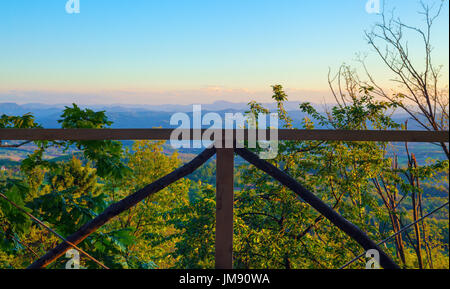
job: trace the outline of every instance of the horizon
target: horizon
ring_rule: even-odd
[[[150,104],[128,103],[109,103],[89,104],[69,102],[51,103],[36,102],[32,102],[0,101],[0,105],[10,104],[20,106],[30,106],[35,105],[51,107],[57,107],[70,105],[75,104],[81,106],[102,107],[100,106],[108,107],[112,107],[116,106],[123,107],[131,107],[136,106],[143,107],[174,106],[182,106],[186,107],[194,105],[212,105],[216,104],[235,105],[248,105],[248,102],[244,102],[223,100],[214,100],[210,102],[198,103],[176,104],[169,103],[159,104]],[[303,103],[303,101],[299,100],[289,100],[283,103],[288,104],[292,104]],[[261,104],[266,105],[273,105],[277,103],[273,101],[269,101],[267,102],[261,102]],[[329,104],[333,104],[333,102],[326,103],[314,102],[309,102],[314,105]]]
[[[89,1],[81,0],[80,14],[68,14],[65,10],[66,0],[51,1],[33,0],[0,1],[0,33],[4,43],[0,49],[0,80],[0,102],[80,103],[84,105],[119,104],[153,105],[207,103],[217,101],[246,102],[250,99],[260,102],[271,102],[271,85],[282,84],[292,101],[329,102],[331,96],[327,81],[328,69],[335,73],[343,62],[360,69],[354,55],[368,53],[367,65],[384,87],[395,89],[382,64],[377,59],[364,38],[364,31],[370,30],[379,19],[379,15],[365,11],[366,0],[340,2],[323,0],[311,2],[288,0],[274,2],[269,0],[229,1],[158,2],[137,0],[131,5],[124,3],[110,3],[105,0]],[[448,12],[448,1],[445,1],[442,13],[435,24],[433,38],[435,62],[443,65],[442,80],[448,86]],[[408,23],[420,24],[419,1],[385,0],[385,11],[395,10],[396,14]],[[410,42],[410,54],[419,55],[421,47],[414,41]],[[430,0],[426,4],[439,2]]]
[[[210,103],[175,104],[146,105],[138,104],[96,104],[92,105],[88,104],[62,103],[49,104],[41,103],[25,103],[21,104],[13,102],[0,102],[0,108],[5,105],[12,105],[17,106],[19,110],[12,108],[6,111],[6,114],[17,113],[25,113],[25,109],[29,113],[42,115],[46,115],[46,111],[37,111],[38,109],[53,110],[62,110],[66,107],[70,107],[75,104],[81,108],[98,109],[103,110],[107,113],[129,113],[130,108],[134,111],[143,113],[147,112],[164,113],[169,114],[178,112],[191,113],[193,112],[194,105],[200,105],[203,112],[215,112],[219,113],[223,112],[228,113],[243,112],[249,108],[248,103],[244,102],[232,102],[220,100]],[[326,103],[320,103],[308,102],[320,113],[325,113],[337,104],[332,102]],[[299,113],[303,115],[305,114],[299,110],[299,105],[302,101],[285,101],[284,108],[291,113]],[[409,114],[399,109],[389,110],[395,118],[410,118]],[[271,111],[277,110],[276,102],[263,102],[259,103]],[[0,111],[0,116],[4,112]],[[217,107],[213,105],[221,105]]]
[[[450,164],[449,103],[449,0],[144,0],[122,1],[96,0],[0,0],[0,244],[0,273],[24,269],[76,270],[107,269],[148,271],[164,284],[182,287],[281,287],[298,283],[299,270],[372,270],[449,270],[449,168]]]

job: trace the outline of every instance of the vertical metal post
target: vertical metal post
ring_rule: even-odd
[[[216,225],[215,248],[215,265],[216,269],[233,269],[233,213],[234,191],[234,149],[217,148],[216,171]]]

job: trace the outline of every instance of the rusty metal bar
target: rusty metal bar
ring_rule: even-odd
[[[346,219],[298,182],[297,180],[293,178],[283,171],[266,161],[261,159],[254,153],[246,149],[238,149],[234,149],[238,155],[248,162],[272,177],[283,185],[291,190],[299,196],[304,201],[313,207],[317,211],[350,237],[357,242],[367,251],[371,249],[374,249],[378,251],[380,255],[380,265],[386,269],[400,269],[400,267],[379,247],[367,235],[351,222]]]
[[[170,140],[174,129],[67,129],[17,129],[8,128],[4,129],[0,129],[0,140],[150,140]],[[360,130],[313,130],[281,129],[277,130],[278,136],[278,140],[293,140],[304,141],[308,140],[331,141],[380,141],[403,142],[434,142],[449,143],[449,131],[400,131]],[[222,139],[226,139],[228,135],[232,135],[235,140],[239,131],[243,131],[244,139],[248,139],[248,130],[235,130],[230,134],[225,130],[216,130],[223,135]],[[198,140],[202,135],[205,130],[201,130],[201,133],[194,133],[194,129],[187,129],[185,130],[177,130],[188,135],[190,140]],[[266,130],[265,140],[270,138],[270,130]]]
[[[215,252],[215,265],[216,269],[233,269],[233,214],[234,192],[234,149],[217,149],[216,174],[216,219]]]
[[[61,243],[49,251],[43,256],[30,265],[27,269],[42,269],[57,259],[70,249],[69,243],[75,245],[77,245],[98,229],[115,217],[135,206],[148,197],[162,190],[180,179],[185,177],[195,171],[214,155],[216,152],[214,148],[208,148],[188,163],[179,168],[167,175],[148,185],[118,202],[111,205],[104,211],[96,217],[84,225],[66,239],[67,241]]]
[[[381,246],[382,245],[396,236],[403,233],[416,224],[420,222],[429,217],[443,208],[449,205],[449,202],[448,202],[444,204],[435,209],[426,215],[422,217],[414,222],[404,227],[399,231],[378,243],[377,242],[377,246]],[[363,253],[354,258],[339,268],[340,269],[344,269],[353,263],[358,260],[366,254],[366,252],[363,252]]]
[[[8,198],[2,193],[0,193],[0,197],[4,199],[19,210],[25,214],[37,223],[53,234],[72,247],[83,254],[90,259],[105,269],[109,269],[109,268],[99,261],[83,250],[72,243],[52,229],[40,220],[15,203]],[[34,251],[32,251],[35,255]]]

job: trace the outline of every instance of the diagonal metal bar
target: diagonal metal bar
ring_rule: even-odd
[[[18,238],[11,234],[9,234],[3,231],[0,231],[6,238],[10,238],[12,239],[24,247],[31,253],[36,257],[39,258],[39,257],[35,251],[29,246],[23,242],[18,239]]]
[[[440,206],[421,218],[414,222],[406,226],[396,233],[390,236],[377,244],[379,246],[383,244],[400,234],[407,230],[419,222],[420,222],[432,215],[443,208],[449,205],[449,202],[446,203]],[[365,255],[365,252],[364,252],[347,263],[338,269],[344,269]]]
[[[12,201],[8,198],[2,193],[0,193],[0,197],[4,199],[19,210],[21,211],[37,223],[42,226],[47,230],[59,238],[72,247],[77,250],[96,263],[105,269],[109,269],[109,268],[99,261],[83,250],[67,240],[62,236],[48,226],[40,220]]]
[[[266,173],[271,176],[282,184],[290,189],[340,229],[361,245],[366,251],[372,249],[378,250],[380,253],[380,265],[386,269],[400,269],[400,267],[373,241],[362,231],[352,223],[347,220],[335,211],[320,199],[301,185],[293,178],[284,172],[280,170],[268,162],[260,159],[256,154],[246,149],[235,149],[235,152],[244,159]]]
[[[106,223],[123,212],[133,207],[146,198],[156,193],[182,178],[192,173],[202,165],[216,153],[215,148],[208,148],[188,163],[169,174],[163,177],[151,184],[108,207],[105,211],[89,222],[84,225],[76,232],[67,238],[68,241],[76,245],[93,233]],[[66,242],[63,242],[58,245],[49,251],[43,256],[30,265],[27,269],[39,269],[45,267],[64,254],[70,247]]]

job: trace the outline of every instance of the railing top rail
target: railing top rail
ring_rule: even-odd
[[[332,130],[320,129],[316,130],[288,129],[281,129],[277,130],[265,130],[261,132],[256,131],[256,133],[265,133],[266,139],[275,139],[271,133],[276,133],[278,140],[283,141],[287,140],[308,141],[314,140],[319,141],[375,141],[398,142],[449,142],[449,131],[415,131],[409,130],[405,131],[381,130]],[[171,136],[175,129],[156,128],[150,129],[26,129],[4,128],[0,130],[0,140],[170,140]],[[245,140],[253,130],[241,129],[233,130],[213,130],[222,135],[223,140],[231,137],[234,139],[239,138],[240,133]],[[189,140],[200,140],[206,129],[178,129],[178,131],[187,135]]]

